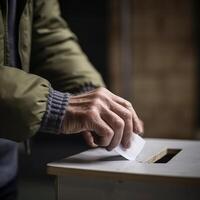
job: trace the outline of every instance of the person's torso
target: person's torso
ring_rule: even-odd
[[[28,72],[29,70],[30,54],[31,48],[32,10],[32,0],[15,0],[16,6],[13,0],[0,0],[0,66],[6,65],[7,66],[20,68]],[[4,139],[0,139],[0,188],[4,186],[15,178],[17,173],[17,143]]]

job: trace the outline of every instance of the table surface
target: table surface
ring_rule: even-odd
[[[60,161],[49,163],[47,166],[47,172],[52,175],[60,176],[71,175],[76,175],[102,177],[107,177],[121,179],[145,179],[153,180],[151,179],[172,180],[183,180],[200,183],[200,141],[179,140],[163,139],[152,139],[148,138],[150,139],[145,139],[146,143],[144,148],[135,161],[129,161],[123,158],[114,152],[107,152],[105,149],[101,148],[92,149],[70,157],[64,159]],[[161,156],[167,149],[180,149],[181,151],[176,155],[167,163],[149,163],[149,161]]]

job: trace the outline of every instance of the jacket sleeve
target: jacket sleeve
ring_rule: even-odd
[[[69,91],[80,86],[89,84],[93,85],[97,87],[104,86],[103,80],[100,75],[92,65],[86,56],[81,49],[77,41],[76,37],[70,30],[68,26],[65,21],[61,18],[60,13],[59,5],[57,0],[34,0],[34,15],[33,22],[32,45],[32,50],[31,71],[36,74],[40,75],[50,81],[54,89],[58,90],[62,92]]]
[[[46,110],[48,98],[51,88],[50,83],[46,80],[36,75],[29,74],[19,69],[5,66],[0,66],[0,138],[5,138],[17,141],[22,141],[32,136],[39,130],[42,119],[44,114]]]

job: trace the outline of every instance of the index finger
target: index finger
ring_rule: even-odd
[[[111,97],[113,100],[114,101],[126,108],[131,111],[133,118],[132,116],[133,122],[133,130],[134,128],[133,132],[138,133],[143,133],[144,129],[143,131],[143,126],[141,122],[141,121],[136,113],[136,112],[133,107],[131,103],[128,101],[110,92]]]

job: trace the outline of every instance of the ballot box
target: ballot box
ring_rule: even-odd
[[[146,144],[142,151],[134,161],[128,161],[115,152],[108,152],[104,149],[100,148],[92,149],[64,159],[60,161],[52,162],[47,165],[47,173],[56,177],[55,188],[58,200],[81,200],[85,199],[90,200],[152,200],[158,199],[165,200],[170,200],[174,199],[179,200],[200,200],[200,141],[157,139],[146,139]]]

